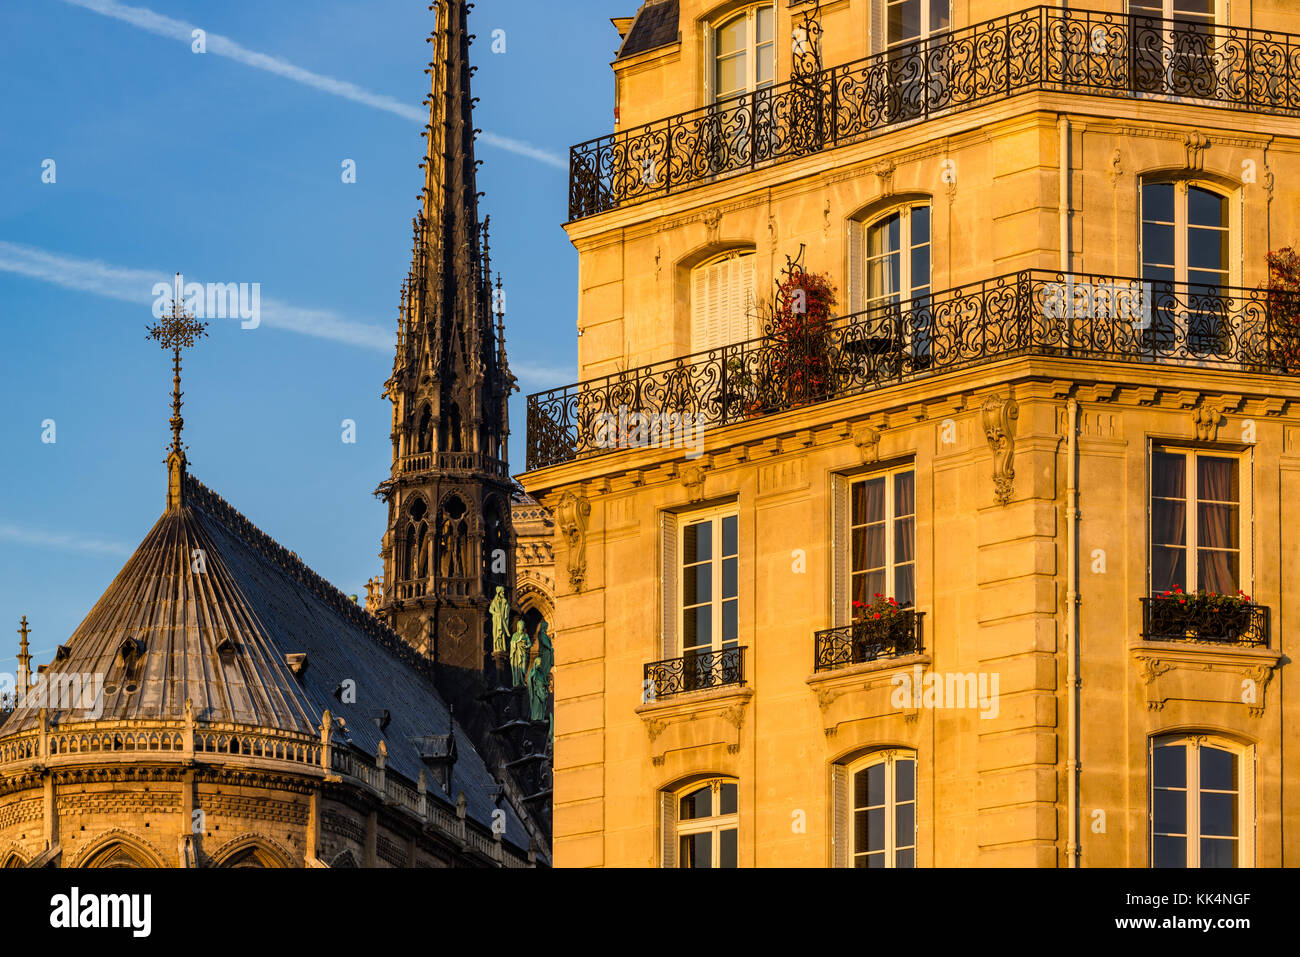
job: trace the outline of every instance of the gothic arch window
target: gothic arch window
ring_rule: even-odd
[[[234,848],[221,854],[217,867],[229,869],[238,868],[284,868],[288,866],[279,853],[273,851],[257,840],[251,839],[246,841],[242,841]]]
[[[154,868],[163,866],[161,861],[157,860],[155,855],[126,838],[116,838],[108,841],[88,854],[79,866],[86,868]]]
[[[406,580],[415,581],[427,578],[431,569],[432,542],[429,529],[428,506],[423,498],[416,496],[409,509],[405,540],[407,550],[404,566],[406,573]]]
[[[417,432],[417,453],[428,453],[432,451],[433,438],[432,415],[430,406],[426,402],[420,409]]]

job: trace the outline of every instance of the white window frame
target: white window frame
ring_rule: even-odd
[[[889,14],[891,7],[902,5],[909,0],[878,0],[878,6],[881,12],[881,20],[883,31],[882,39],[885,49],[891,49],[927,39],[934,33],[952,29],[952,0],[920,0],[920,31],[918,35],[891,41],[888,36]],[[937,30],[931,27],[934,8],[945,4],[948,9],[948,26]]]
[[[718,349],[754,338],[754,311],[757,270],[757,253],[752,248],[738,248],[708,258],[691,269],[689,274],[691,313],[689,354]],[[728,314],[721,317],[710,315],[708,287],[709,282],[721,284],[729,295],[735,282],[743,301],[739,305],[728,301]]]
[[[676,618],[678,638],[676,652],[672,657],[684,656],[688,651],[684,644],[685,639],[683,619],[685,615],[684,590],[685,570],[684,563],[686,531],[688,527],[708,521],[712,525],[711,591],[711,644],[709,648],[698,646],[688,650],[699,653],[708,651],[719,652],[727,647],[722,637],[723,607],[724,600],[722,590],[724,558],[730,557],[722,553],[722,528],[724,518],[735,518],[737,526],[737,551],[735,557],[737,564],[737,633],[730,647],[740,648],[740,605],[739,594],[740,582],[739,565],[741,550],[739,512],[737,505],[733,504],[728,506],[677,514]]]
[[[1237,461],[1239,494],[1238,511],[1239,516],[1238,551],[1240,570],[1238,588],[1248,594],[1254,594],[1254,540],[1253,453],[1249,450],[1245,452],[1173,445],[1154,441],[1149,444],[1147,459],[1147,580],[1149,592],[1154,595],[1157,589],[1153,580],[1155,551],[1153,510],[1154,500],[1154,454],[1158,452],[1185,455],[1185,578],[1183,586],[1185,592],[1196,593],[1199,576],[1198,555],[1198,487],[1196,462],[1199,457],[1233,459]]]
[[[1156,781],[1154,764],[1155,748],[1168,745],[1185,745],[1187,762],[1185,781],[1187,798],[1186,817],[1186,868],[1200,868],[1200,843],[1203,836],[1200,832],[1200,753],[1202,748],[1210,747],[1229,752],[1237,756],[1237,856],[1235,867],[1250,868],[1255,866],[1256,799],[1255,794],[1255,748],[1219,735],[1197,732],[1152,735],[1148,740],[1148,778],[1147,791],[1148,813],[1148,866],[1154,867],[1155,822],[1154,818]]]
[[[721,19],[707,28],[706,99],[709,105],[752,93],[775,85],[777,73],[777,32],[776,27],[777,3],[772,2],[754,4]],[[743,89],[728,92],[724,95],[718,92],[718,65],[719,59],[718,36],[721,31],[741,18],[746,20],[746,42],[744,53],[746,58],[745,85]],[[761,83],[758,79],[759,47],[757,40],[758,14],[760,10],[770,10],[772,18],[772,39],[761,46],[771,49],[772,65],[772,79]]]
[[[851,477],[849,481],[849,535],[847,543],[848,553],[846,559],[850,590],[850,604],[852,600],[852,578],[854,573],[852,547],[852,532],[857,526],[853,522],[852,507],[853,487],[871,480],[884,479],[884,528],[885,550],[884,564],[886,597],[897,598],[895,524],[898,519],[894,477],[907,473],[912,474],[913,492],[912,531],[913,537],[913,559],[910,563],[913,571],[913,601],[908,607],[916,608],[916,564],[915,555],[916,523],[915,501],[916,497],[916,471],[913,463],[898,467],[862,473]]]
[[[837,823],[836,830],[845,842],[842,852],[835,850],[835,866],[853,868],[867,850],[856,847],[856,813],[854,780],[857,774],[875,765],[885,765],[885,840],[884,855],[886,868],[897,868],[897,851],[911,849],[915,868],[917,861],[917,847],[919,828],[918,762],[916,752],[910,749],[888,748],[871,752],[852,762],[833,766],[833,774],[843,775],[843,794],[835,795]],[[912,798],[906,802],[897,801],[897,766],[899,761],[912,761]],[[900,803],[912,805],[913,827],[910,843],[901,843],[897,832],[897,809]]]
[[[663,860],[663,866],[682,867],[680,844],[682,837],[702,833],[712,833],[710,868],[720,868],[722,831],[735,831],[737,848],[737,867],[740,861],[739,794],[739,779],[728,777],[718,777],[709,779],[695,781],[690,784],[665,793],[672,806],[672,818],[664,822],[665,829],[671,826],[673,838],[671,862]],[[716,813],[709,817],[682,821],[679,811],[681,798],[709,786],[712,790],[712,806]],[[721,790],[724,783],[736,786],[736,811],[728,814],[721,814]]]

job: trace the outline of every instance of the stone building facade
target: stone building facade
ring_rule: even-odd
[[[1281,0],[1116,0],[1032,7],[1007,0],[843,0],[793,3],[651,0],[617,25],[616,132],[573,149],[568,233],[579,254],[579,383],[530,397],[527,490],[556,515],[557,646],[554,843],[557,866],[1276,866],[1300,861],[1294,831],[1300,773],[1284,755],[1297,702],[1280,676],[1294,652],[1300,440],[1295,299],[1268,254],[1300,243],[1300,218],[1288,185],[1300,170],[1300,104],[1285,79],[1300,12]]]

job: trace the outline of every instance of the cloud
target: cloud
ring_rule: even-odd
[[[0,522],[0,541],[14,542],[20,544],[100,555],[130,555],[130,549],[125,545],[120,543],[86,538],[78,534],[26,529],[6,523]]]
[[[251,50],[225,36],[208,31],[206,35],[206,50],[208,54],[220,56],[318,90],[425,125],[429,118],[428,112],[386,95],[372,92],[349,82],[309,71],[281,58]],[[126,5],[113,0],[63,0],[63,2],[121,21],[154,34],[183,42],[188,46],[192,44],[195,25],[160,14],[146,8]],[[484,143],[566,171],[569,165],[563,157],[522,141],[485,132],[478,138]]]
[[[99,260],[79,259],[20,244],[0,241],[0,272],[8,272],[78,291],[127,302],[151,305],[154,300],[152,289],[156,283],[170,283],[174,277],[160,270],[145,270],[112,265]],[[273,298],[262,296],[260,310],[261,322],[268,327],[389,353],[395,348],[395,331],[346,319],[326,310],[301,307]],[[205,281],[198,277],[186,275],[186,283]]]

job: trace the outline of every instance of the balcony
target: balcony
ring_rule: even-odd
[[[688,433],[698,439],[702,431],[1015,356],[1042,356],[1226,369],[1288,375],[1300,368],[1300,333],[1293,319],[1298,310],[1290,294],[1257,289],[1204,286],[1029,270],[939,292],[924,298],[833,319],[799,343],[768,336],[613,374],[528,397],[527,468],[533,470],[630,447],[678,448]]]
[[[943,33],[879,54],[802,76],[785,83],[574,146],[570,158],[570,219],[576,220],[704,185],[722,178],[866,140],[874,134],[1032,91],[1055,91],[1081,95],[1168,100],[1279,114],[1300,114],[1300,36],[1039,5],[1002,18]]]
[[[1270,612],[1268,607],[1236,600],[1230,596],[1182,595],[1142,598],[1143,618],[1142,638],[1146,641],[1166,641],[1268,648],[1270,640]]]
[[[472,452],[426,452],[402,456],[399,460],[399,472],[410,475],[434,471],[444,473],[481,473],[501,479],[508,479],[508,466],[500,460],[482,453]]]
[[[924,613],[904,608],[887,620],[864,620],[848,625],[816,632],[814,636],[814,673],[831,671],[882,659],[917,655],[923,653],[922,624]]]
[[[646,698],[655,701],[683,693],[744,684],[744,659],[745,647],[732,647],[717,651],[691,652],[682,657],[645,664],[644,674]]]

